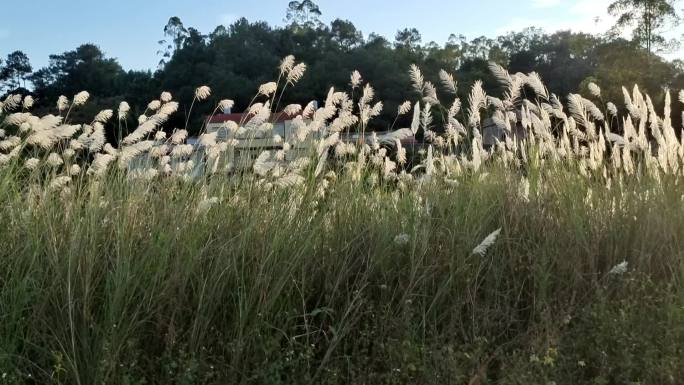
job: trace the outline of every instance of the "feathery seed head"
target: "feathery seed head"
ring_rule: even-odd
[[[211,94],[211,89],[207,86],[201,86],[196,89],[195,94],[196,99],[200,101],[207,99]]]
[[[67,97],[63,95],[59,97],[57,103],[57,108],[59,112],[63,111],[67,109],[69,105],[69,101]]]
[[[80,106],[86,103],[90,96],[90,94],[86,91],[82,91],[75,95],[73,100],[74,102],[74,106]]]
[[[270,82],[263,84],[259,87],[258,92],[260,95],[269,96],[276,92],[277,88],[277,84],[274,82]]]

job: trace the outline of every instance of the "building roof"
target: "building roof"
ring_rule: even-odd
[[[224,123],[228,121],[232,121],[236,123],[240,123],[247,114],[245,113],[231,113],[229,114],[217,114],[210,117],[209,123]],[[295,116],[291,116],[283,112],[271,114],[269,121],[273,123],[280,123],[294,119]],[[249,116],[244,119],[245,123],[249,121],[253,116]]]

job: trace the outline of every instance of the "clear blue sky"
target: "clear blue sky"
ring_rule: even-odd
[[[192,26],[207,34],[220,24],[229,24],[238,17],[245,17],[251,21],[263,20],[275,25],[282,25],[288,0],[26,0],[20,1],[14,0],[2,5],[2,22],[0,26],[0,57],[18,48],[28,54],[35,69],[47,65],[49,54],[71,50],[84,42],[96,43],[108,56],[117,58],[125,69],[143,69],[154,68],[159,59],[156,55],[163,28],[170,16],[179,16],[186,26]],[[463,34],[470,38],[485,35],[493,37],[511,30],[519,30],[528,26],[543,27],[548,33],[560,29],[570,29],[591,32],[604,32],[612,23],[605,11],[611,0],[426,0],[419,1],[387,0],[318,0],[325,23],[337,18],[351,20],[366,36],[372,31],[392,39],[397,30],[406,27],[417,27],[422,34],[424,42],[434,41],[442,45],[451,33]],[[681,27],[669,34],[679,37],[684,32]],[[668,56],[672,58],[682,57],[682,51]]]

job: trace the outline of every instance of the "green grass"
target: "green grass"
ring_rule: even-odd
[[[488,164],[485,176],[457,176],[458,185],[435,182],[408,188],[354,181],[341,172],[330,183],[324,197],[318,194],[320,179],[289,189],[268,189],[246,177],[239,180],[216,177],[193,184],[162,178],[150,183],[129,181],[115,174],[97,183],[88,178],[71,185],[71,195],[49,192],[39,177],[11,167],[0,170],[0,318],[0,384],[416,384],[681,384],[684,371],[684,205],[681,178],[631,178],[607,188],[602,180],[583,177],[564,166],[529,171],[530,201],[521,198],[517,173]],[[472,249],[497,228],[503,228],[500,237],[483,258],[472,254]],[[612,267],[626,260],[630,270],[624,274],[608,274]],[[409,244],[399,245],[393,241],[396,234],[409,234]],[[216,196],[219,202],[204,210],[201,201]]]

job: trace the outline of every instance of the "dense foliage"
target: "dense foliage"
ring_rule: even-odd
[[[464,97],[475,80],[484,79],[489,93],[497,94],[487,67],[487,61],[493,61],[515,72],[537,72],[560,97],[582,90],[591,80],[602,86],[607,101],[621,97],[620,85],[640,84],[644,90],[662,99],[663,87],[678,89],[684,87],[684,67],[680,61],[668,62],[644,49],[642,37],[629,41],[609,34],[605,36],[566,32],[547,34],[538,29],[530,28],[494,38],[480,37],[470,40],[455,34],[442,46],[432,42],[423,42],[419,31],[409,28],[398,31],[393,42],[372,33],[366,36],[349,21],[337,19],[325,26],[317,18],[321,11],[312,1],[294,2],[289,5],[287,27],[274,27],[262,22],[250,22],[243,18],[228,26],[220,26],[208,34],[183,25],[181,18],[173,17],[163,29],[165,39],[160,42],[160,66],[156,72],[127,71],[93,44],[86,44],[65,53],[52,55],[49,66],[31,73],[15,72],[5,85],[5,91],[14,90],[20,79],[30,80],[37,103],[46,112],[55,107],[50,103],[62,95],[72,95],[86,89],[95,97],[92,109],[74,117],[86,118],[101,109],[113,107],[122,100],[127,100],[138,114],[144,109],[146,101],[154,98],[158,89],[166,89],[176,95],[185,114],[197,84],[207,84],[219,95],[231,97],[235,102],[234,111],[242,111],[250,103],[252,90],[272,77],[279,59],[291,53],[309,65],[308,75],[294,91],[287,95],[285,102],[305,104],[312,100],[322,101],[329,87],[343,88],[348,85],[348,73],[358,69],[377,89],[386,107],[373,129],[386,129],[393,121],[392,111],[411,95],[405,68],[414,63],[436,77],[429,79],[437,83],[436,75],[441,68],[453,74],[461,86],[459,96]],[[197,124],[208,111],[201,108],[194,118]],[[184,117],[179,116],[175,122],[180,127]],[[630,10],[624,6],[616,10]]]

